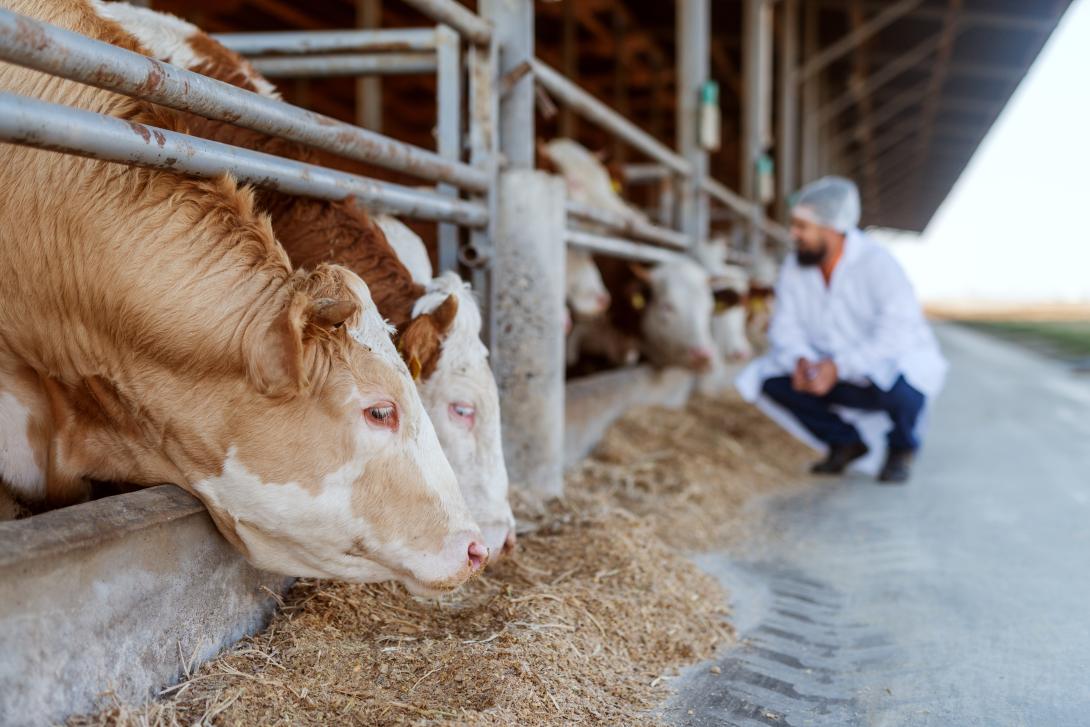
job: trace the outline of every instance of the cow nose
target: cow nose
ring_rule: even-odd
[[[596,298],[596,303],[599,311],[605,311],[609,306],[611,302],[611,296],[607,293],[599,293]]]
[[[714,354],[708,347],[695,347],[690,350],[690,359],[694,368],[699,370],[703,370],[709,367],[712,361]]]
[[[487,547],[478,541],[471,541],[468,547],[468,561],[471,571],[478,571],[484,566],[488,559],[489,551]]]
[[[505,556],[510,555],[515,550],[517,538],[514,528],[508,531],[501,552],[501,554]]]

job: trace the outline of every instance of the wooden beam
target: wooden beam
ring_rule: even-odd
[[[899,0],[892,5],[887,7],[872,18],[853,27],[850,33],[821,51],[815,56],[806,60],[799,70],[797,76],[800,83],[844,56],[877,33],[911,12],[920,6],[924,0]]]
[[[562,0],[562,23],[561,68],[564,75],[574,82],[579,83],[578,62],[579,47],[578,42],[578,26],[576,21],[575,6],[578,0]],[[560,135],[569,138],[574,138],[577,133],[578,117],[570,107],[564,106],[561,111],[560,122]]]
[[[941,42],[941,36],[935,36],[924,40],[873,75],[861,84],[861,88],[850,88],[818,111],[819,124],[824,125],[855,104],[856,98],[870,94],[906,71],[916,66],[937,50]]]
[[[935,122],[957,35],[964,0],[947,0],[946,14],[939,37],[940,43],[930,79],[930,87],[920,117],[921,131],[915,144],[916,158],[911,164],[915,169],[916,179],[914,184],[918,188],[923,182],[923,164],[931,145],[934,131]]]
[[[860,93],[869,74],[868,46],[869,42],[865,40],[856,46],[853,74],[854,78],[849,81],[850,88],[858,94],[855,100],[860,110],[860,127],[862,146],[863,187],[875,188],[877,181],[877,169],[874,159],[874,149],[872,121],[872,95]],[[852,0],[849,9],[850,20],[853,34],[865,26],[863,11],[862,0]],[[880,214],[881,210],[880,198],[874,200],[875,214]]]

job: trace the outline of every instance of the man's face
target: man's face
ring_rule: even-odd
[[[796,246],[796,254],[798,262],[801,266],[813,266],[821,264],[824,260],[829,248],[828,238],[829,230],[811,221],[797,216],[793,216],[790,231]]]

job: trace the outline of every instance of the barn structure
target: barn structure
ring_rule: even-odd
[[[864,196],[864,224],[917,231],[926,226],[1064,12],[1071,0],[537,0],[327,0],[302,4],[283,0],[151,0],[152,8],[183,16],[247,57],[283,92],[283,104],[193,81],[192,75],[0,10],[0,59],[305,143],[324,154],[325,168],[305,169],[296,162],[267,165],[241,149],[229,154],[178,134],[159,145],[103,119],[0,92],[0,141],[205,176],[230,171],[243,180],[330,200],[354,195],[365,207],[403,217],[433,244],[437,269],[459,269],[472,280],[487,314],[486,330],[501,391],[505,446],[513,483],[543,496],[560,495],[564,464],[584,453],[612,417],[637,400],[684,400],[693,384],[689,373],[636,368],[568,384],[565,397],[562,318],[564,245],[653,264],[686,253],[715,230],[731,232],[734,258],[743,265],[787,249],[786,213],[790,195],[800,184],[831,172],[855,178]],[[199,504],[173,488],[163,486],[0,525],[0,579],[24,584],[0,593],[0,713],[37,723],[87,708],[106,686],[134,700],[177,677],[180,652],[192,664],[260,624],[283,580],[254,571],[219,539]],[[652,222],[634,226],[599,210],[568,204],[561,180],[534,170],[536,141],[567,136],[605,154],[626,197],[649,211]]]

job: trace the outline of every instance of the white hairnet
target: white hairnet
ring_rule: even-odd
[[[792,207],[792,215],[843,233],[858,226],[861,215],[861,204],[858,189],[854,182],[846,178],[834,176],[826,176],[807,185],[797,192]]]

